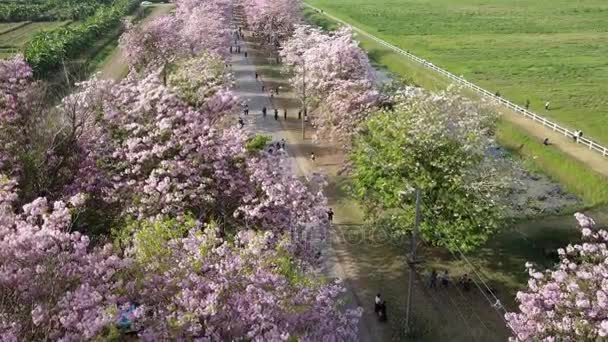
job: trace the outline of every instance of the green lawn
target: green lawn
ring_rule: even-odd
[[[603,0],[349,0],[309,0],[310,3],[373,34],[432,62],[493,92],[498,90],[505,97],[522,104],[529,98],[532,109],[569,127],[581,129],[588,135],[608,145],[608,82],[608,11],[608,2]],[[542,107],[549,100],[553,109],[546,113]]]

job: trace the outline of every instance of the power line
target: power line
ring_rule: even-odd
[[[470,309],[471,307],[471,311],[476,318],[482,325],[486,330],[488,332],[489,332],[491,336],[491,332],[492,332],[489,328],[484,322],[474,309],[474,308],[471,304]],[[454,287],[459,294],[463,299],[466,303],[467,300],[466,296],[465,296],[455,283],[455,285]],[[457,258],[454,259],[458,260]]]

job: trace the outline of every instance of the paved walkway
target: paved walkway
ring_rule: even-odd
[[[235,125],[239,116],[245,120],[245,128],[251,132],[269,134],[276,141],[284,138],[287,142],[286,151],[291,158],[293,173],[303,176],[315,171],[329,175],[329,185],[326,191],[330,206],[334,209],[334,228],[331,233],[330,244],[323,255],[324,265],[322,272],[329,277],[343,279],[347,290],[347,299],[351,306],[364,308],[364,314],[359,327],[359,341],[403,341],[403,321],[405,306],[405,295],[408,276],[405,256],[404,243],[379,235],[364,228],[362,210],[343,193],[342,186],[345,178],[338,174],[343,165],[343,153],[332,145],[316,145],[311,139],[312,127],[307,126],[307,137],[302,141],[301,122],[297,116],[301,106],[297,95],[292,92],[286,80],[277,71],[281,68],[250,39],[250,32],[245,32],[248,41],[241,43],[241,54],[232,55],[232,67],[236,80],[235,91],[249,106],[250,115],[236,115],[234,119]],[[505,339],[505,325],[481,296],[470,294],[462,296],[456,288],[444,291],[429,291],[423,278],[417,276],[415,281],[414,302],[420,334],[425,336],[425,340],[478,341],[499,341]],[[388,303],[389,324],[378,323],[372,308],[373,299],[377,291],[382,293]],[[269,90],[280,86],[279,93],[271,99]],[[313,165],[309,157],[313,150],[317,158]],[[260,112],[265,105],[269,114],[264,118]],[[274,107],[279,109],[279,120],[274,119]],[[487,324],[479,321],[481,316],[487,319]],[[285,108],[288,114],[287,120],[282,114]],[[246,50],[249,58],[243,57]],[[256,70],[260,78],[255,79]],[[417,337],[411,340],[422,340]]]
[[[290,157],[294,174],[302,176],[309,174],[319,167],[325,154],[324,150],[312,142],[309,135],[306,140],[302,141],[301,136],[301,120],[297,120],[300,109],[299,101],[294,93],[289,89],[288,84],[284,79],[268,77],[266,72],[270,69],[256,62],[267,60],[258,49],[256,44],[250,41],[245,42],[241,41],[241,54],[233,54],[232,59],[232,68],[236,79],[235,92],[249,107],[249,115],[238,115],[245,120],[245,129],[251,132],[271,135],[274,141],[286,140],[286,151]],[[324,267],[322,271],[325,275],[333,278],[348,279],[347,275],[342,268],[333,249],[329,246],[327,250],[323,253]],[[375,320],[370,320],[369,310],[367,310],[366,316],[361,322],[359,330],[360,341],[380,341],[384,339],[376,335],[372,338],[370,323],[376,323]],[[365,306],[351,289],[348,282],[344,283],[348,290],[346,295],[351,307]],[[319,157],[314,166],[309,156],[312,150]],[[270,89],[274,89],[279,86],[279,95],[270,96]],[[279,120],[274,120],[274,108],[279,109]],[[267,116],[263,118],[261,108],[267,106]],[[288,118],[284,119],[284,110],[287,110]],[[255,77],[256,70],[260,74],[257,81]],[[341,217],[337,214],[334,220],[339,221]],[[244,57],[244,51],[248,51],[248,58]],[[309,132],[312,127],[308,126]],[[261,86],[265,87],[263,92]]]

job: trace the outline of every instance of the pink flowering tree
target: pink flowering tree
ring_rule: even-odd
[[[188,45],[181,33],[182,25],[181,21],[173,15],[165,15],[155,19],[142,27],[136,25],[128,24],[126,32],[121,35],[119,43],[129,66],[133,70],[142,70],[144,71],[149,69],[164,68],[178,57],[186,55],[189,53]]]
[[[215,53],[227,59],[231,38],[230,24],[229,20],[231,13],[231,2],[223,0],[203,1],[178,1],[177,4],[176,16],[182,23],[181,35],[188,46],[192,54],[198,54],[203,51]]]
[[[248,25],[255,36],[260,38],[263,44],[276,46],[289,38],[295,27],[301,20],[301,14],[300,10],[301,2],[298,0],[245,0],[243,4]]]
[[[10,60],[0,60],[0,171],[16,176],[22,172],[21,154],[27,138],[37,118],[33,106],[36,93],[36,85],[31,67],[26,63],[22,56],[17,56]]]
[[[140,279],[137,286],[130,293],[131,301],[140,304],[132,317],[134,328],[144,340],[206,339],[213,340],[237,340],[243,337],[262,341],[283,341],[291,338],[304,341],[339,340],[355,340],[358,320],[361,313],[357,310],[348,310],[337,301],[344,289],[338,283],[327,283],[315,277],[289,253],[289,240],[279,239],[272,232],[256,233],[250,230],[237,233],[233,242],[225,241],[218,230],[210,226],[203,229],[193,227],[184,238],[175,236],[175,221],[164,220],[162,224],[157,221],[140,223],[130,252],[140,269]],[[187,224],[178,229],[188,229]]]
[[[190,105],[197,108],[206,103],[215,95],[222,92],[228,95],[229,88],[233,85],[233,78],[225,66],[225,62],[220,56],[210,53],[203,53],[195,57],[176,61],[169,69],[167,83],[169,88]]]
[[[47,103],[46,85],[41,81],[35,81],[32,77],[32,70],[19,55],[12,60],[0,61],[0,170],[18,181],[21,204],[42,196],[52,200],[62,198],[66,193],[66,188],[71,187],[74,179],[74,174],[84,166],[88,147],[82,142],[96,139],[91,123],[93,123],[92,112],[77,113],[72,110],[69,102],[82,102],[84,98],[67,97],[61,106],[54,108]],[[79,191],[68,191],[70,196]]]
[[[555,268],[543,271],[538,270],[530,263],[525,264],[530,276],[527,290],[518,292],[519,312],[507,313],[505,317],[513,334],[512,341],[598,341],[606,339],[608,335],[608,268],[606,264],[608,232],[604,230],[593,231],[594,220],[577,212],[576,217],[579,222],[583,241],[577,244],[569,245],[564,249],[558,249],[560,261]]]
[[[125,285],[117,279],[118,272],[128,266],[128,262],[113,254],[111,246],[91,248],[88,237],[76,232],[71,234],[72,216],[78,214],[78,208],[84,200],[82,195],[73,196],[68,203],[56,202],[50,206],[45,198],[39,198],[23,206],[22,211],[15,212],[12,203],[18,200],[14,190],[17,183],[0,174],[0,340],[6,341],[29,340],[72,340],[89,339],[101,333],[105,326],[114,320],[111,309],[115,308],[116,293]]]
[[[380,96],[374,85],[373,71],[366,54],[352,38],[352,32],[346,28],[327,34],[318,29],[307,26],[297,26],[292,36],[284,45],[281,51],[286,67],[285,72],[292,75],[290,82],[308,108],[313,109],[313,123],[318,128],[317,133],[318,137],[334,139],[349,145],[351,137],[361,122],[379,102]]]

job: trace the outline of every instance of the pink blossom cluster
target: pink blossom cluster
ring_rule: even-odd
[[[301,7],[301,1],[297,0],[243,0],[243,6],[248,26],[255,36],[261,39],[261,42],[266,44],[277,43],[281,43],[289,38],[293,31],[295,26],[302,21],[300,9]]]
[[[196,56],[204,51],[214,53],[223,57],[227,57],[230,40],[230,28],[229,17],[232,6],[230,1],[222,0],[203,1],[199,0],[180,0],[175,2],[177,7],[174,13],[158,17],[142,27],[128,24],[127,31],[120,37],[120,45],[131,68],[138,70],[163,67],[179,58]]]
[[[273,234],[244,231],[237,234],[234,242],[227,242],[219,237],[219,231],[209,227],[202,232],[196,229],[190,231],[187,237],[166,241],[166,252],[155,256],[156,263],[141,264],[142,277],[140,285],[135,288],[131,300],[141,304],[133,318],[143,340],[200,339],[213,341],[247,339],[258,341],[284,341],[293,338],[302,341],[317,341],[326,340],[347,341],[356,339],[356,327],[360,314],[360,310],[343,310],[343,306],[335,303],[344,289],[337,283],[321,284],[310,283],[291,257],[280,247],[275,247]]]
[[[17,154],[24,145],[24,140],[27,136],[29,126],[35,122],[35,113],[32,112],[32,100],[34,93],[34,88],[33,72],[22,56],[19,55],[10,60],[0,60],[0,170],[14,175],[22,170],[19,162]]]
[[[83,201],[82,194],[71,198],[70,203],[56,202],[49,206],[45,198],[39,198],[24,206],[19,214],[14,211],[12,204],[17,198],[14,189],[17,183],[0,174],[0,341],[46,340],[74,340],[89,339],[99,334],[114,319],[108,310],[115,305],[116,294],[124,285],[118,278],[118,273],[128,266],[128,262],[113,254],[111,246],[91,247],[88,237],[77,232],[70,233],[71,215]]]
[[[211,111],[218,112],[224,111],[217,106],[230,102],[223,101],[217,102],[218,98],[213,96],[219,93],[232,97],[229,89],[234,84],[232,75],[225,66],[225,62],[219,55],[211,53],[204,52],[195,57],[179,60],[170,68],[167,79],[167,85],[186,102],[190,105],[196,108],[206,105]]]
[[[525,263],[530,277],[527,290],[518,292],[519,312],[505,314],[505,318],[513,332],[512,341],[593,341],[606,339],[608,335],[608,266],[606,262],[608,255],[608,232],[604,230],[593,231],[593,220],[585,215],[577,213],[577,219],[581,225],[582,242],[558,249],[560,262],[554,269],[539,271],[530,263]]]
[[[380,99],[380,95],[374,84],[374,74],[366,54],[352,38],[352,32],[347,27],[334,32],[324,33],[319,29],[304,25],[296,26],[293,34],[283,47],[281,51],[288,72],[294,74],[290,81],[308,107],[314,109],[313,122],[317,128],[318,137],[335,139],[349,145],[351,135],[355,132],[361,121],[365,119]]]

